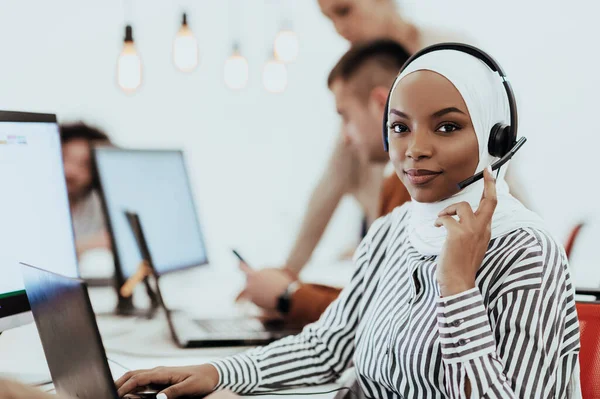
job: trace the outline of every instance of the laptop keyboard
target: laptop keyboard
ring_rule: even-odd
[[[234,319],[232,320],[195,320],[197,325],[204,330],[210,333],[230,333],[239,331],[250,332],[261,332],[265,330],[261,323],[256,320],[246,319]]]

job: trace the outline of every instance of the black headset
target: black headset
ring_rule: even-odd
[[[389,103],[393,88],[400,74],[416,59],[424,55],[435,51],[448,50],[459,51],[470,55],[482,61],[493,71],[497,73],[502,79],[502,84],[505,89],[509,105],[510,119],[510,125],[506,125],[501,123],[497,123],[492,127],[488,143],[488,151],[490,155],[501,159],[492,165],[492,169],[495,170],[499,168],[511,158],[514,154],[526,141],[525,137],[521,138],[517,143],[517,134],[518,120],[516,102],[515,97],[510,84],[502,68],[489,54],[478,48],[467,44],[459,43],[440,43],[425,48],[412,55],[404,64],[401,69],[389,92],[385,107],[385,111],[383,121],[383,139],[385,152],[389,151],[388,132],[388,123]],[[483,177],[483,173],[481,172],[458,184],[461,189],[475,182]]]

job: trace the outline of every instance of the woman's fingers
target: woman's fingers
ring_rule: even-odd
[[[450,216],[442,216],[437,218],[434,224],[437,227],[441,227],[443,226],[449,231],[459,226],[459,222],[458,222],[453,218]]]
[[[163,369],[158,369],[152,370],[138,372],[134,372],[131,376],[118,387],[118,396],[122,397],[126,394],[133,392],[138,388],[145,387],[152,384],[163,385],[171,385],[180,382],[172,373]]]
[[[484,171],[484,189],[480,203],[480,204],[476,213],[476,216],[482,216],[486,224],[490,222],[491,220],[497,204],[496,182],[492,174],[491,167],[487,167]]]
[[[254,271],[249,265],[244,262],[240,261],[239,264],[239,269],[247,276],[251,275]]]
[[[457,215],[461,222],[465,222],[470,221],[474,219],[474,215],[473,211],[471,207],[468,203],[463,201],[449,206],[439,213],[437,217],[448,216],[452,216]]]
[[[115,385],[118,390],[126,381],[127,381],[135,375],[141,373],[149,371],[150,370],[143,370],[145,369],[141,370],[130,371],[126,373],[121,377],[115,381]]]
[[[449,206],[439,213],[435,225],[440,228],[444,224],[441,218],[446,217],[458,216],[460,223],[469,222],[479,219],[483,222],[483,225],[487,225],[490,223],[497,204],[496,182],[494,178],[490,166],[484,170],[484,189],[480,203],[476,212],[473,211],[470,205],[466,202],[460,202]],[[448,220],[445,224],[451,224]]]
[[[247,291],[244,288],[238,295],[235,300],[236,303],[239,302],[245,301],[250,299]]]
[[[195,396],[199,393],[199,389],[189,378],[177,384],[171,386],[165,389],[159,393],[156,397],[158,399],[173,399],[185,396]],[[166,397],[161,397],[160,395],[164,395]]]

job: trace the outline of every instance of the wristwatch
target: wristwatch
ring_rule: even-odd
[[[300,288],[300,283],[297,281],[290,283],[282,295],[278,296],[277,305],[276,310],[282,314],[289,314],[291,307],[291,298],[294,293]]]

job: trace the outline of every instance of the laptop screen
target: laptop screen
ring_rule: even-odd
[[[116,393],[105,352],[85,285],[79,280],[66,277],[27,265],[22,264],[19,271],[23,274],[29,300],[53,382],[58,393],[72,398],[91,399],[99,398],[116,399]]]
[[[128,211],[138,213],[156,270],[160,274],[207,263],[207,255],[182,152],[178,151],[156,151],[124,150],[112,148],[95,148],[94,156],[114,243],[115,254],[122,273],[125,278],[131,276],[137,269],[141,261],[139,249],[124,212]]]

